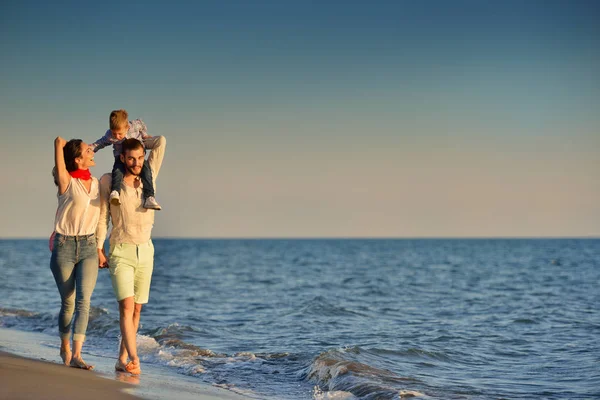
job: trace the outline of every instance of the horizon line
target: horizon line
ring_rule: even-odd
[[[244,236],[237,237],[183,236],[160,236],[152,237],[151,240],[474,240],[529,239],[533,240],[556,239],[600,239],[600,235],[589,235],[587,236],[413,236],[338,236],[288,236],[242,237]],[[49,240],[45,237],[0,237],[0,240]]]

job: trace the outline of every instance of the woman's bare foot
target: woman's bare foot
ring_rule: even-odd
[[[71,361],[72,357],[72,353],[70,349],[61,349],[60,352],[60,356],[65,366],[70,366]]]

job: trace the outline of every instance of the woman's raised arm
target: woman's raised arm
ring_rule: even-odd
[[[59,194],[63,194],[67,189],[71,178],[66,168],[64,157],[64,148],[66,144],[66,140],[61,137],[57,137],[54,142],[55,152],[55,156],[56,180],[59,190]]]

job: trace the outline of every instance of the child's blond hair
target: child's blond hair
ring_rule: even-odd
[[[117,110],[113,110],[110,115],[109,121],[109,125],[111,131],[112,130],[118,129],[128,122],[128,114],[126,110],[124,109],[121,109]]]

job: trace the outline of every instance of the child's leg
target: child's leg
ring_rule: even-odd
[[[120,159],[120,157],[115,157],[115,160],[112,171],[112,177],[111,192],[115,191],[119,194],[121,189],[121,184],[122,184],[125,171],[125,167],[124,163]]]
[[[145,160],[140,175],[141,180],[143,184],[143,194],[144,198],[153,197],[155,196],[155,193],[153,184],[152,173],[151,169],[147,160]]]

